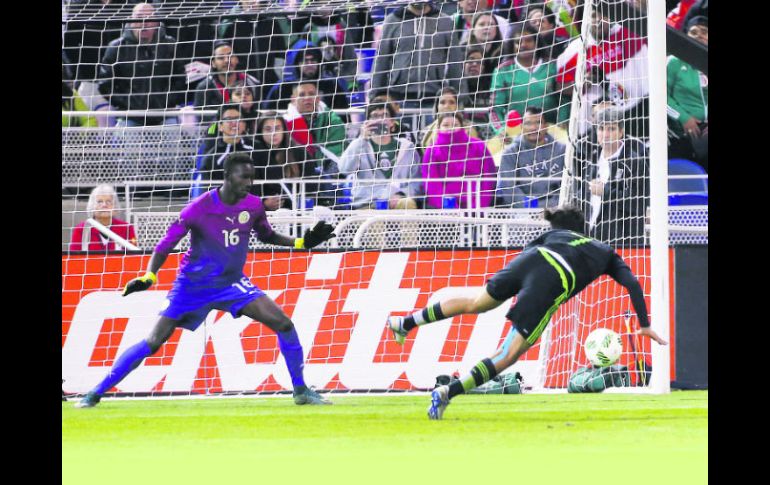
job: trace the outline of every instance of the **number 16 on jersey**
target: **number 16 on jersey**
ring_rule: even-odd
[[[239,283],[233,283],[232,286],[247,294],[255,289],[255,287],[247,277],[243,277]]]

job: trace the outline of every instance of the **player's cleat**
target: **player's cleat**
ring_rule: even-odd
[[[394,340],[400,345],[403,345],[408,332],[403,329],[403,322],[404,318],[400,316],[392,316],[388,318],[388,326],[392,332]]]
[[[449,404],[449,399],[448,395],[449,387],[445,385],[437,388],[431,393],[431,403],[428,409],[428,415],[429,419],[436,420],[442,419],[444,411]]]
[[[322,396],[310,388],[306,388],[302,391],[294,390],[293,396],[295,404],[300,405],[308,404],[315,405],[329,405],[333,403]]]
[[[101,400],[101,396],[93,392],[89,392],[82,400],[75,404],[75,408],[91,408],[96,406]]]

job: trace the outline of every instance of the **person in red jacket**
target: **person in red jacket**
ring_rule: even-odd
[[[88,200],[87,209],[88,218],[92,218],[108,228],[117,235],[135,245],[137,241],[135,231],[132,225],[115,217],[114,213],[120,209],[117,193],[111,185],[103,184],[93,189]],[[83,221],[74,228],[69,248],[70,251],[99,251],[124,250],[123,246],[103,235],[99,230]]]

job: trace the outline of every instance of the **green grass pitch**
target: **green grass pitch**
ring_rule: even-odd
[[[266,484],[463,484],[620,484],[625,485],[706,484],[708,480],[708,391],[675,391],[665,395],[583,394],[457,396],[447,410],[442,421],[430,421],[425,414],[430,397],[410,395],[386,396],[333,395],[334,406],[295,406],[290,397],[171,400],[139,400],[107,399],[94,409],[75,409],[72,401],[62,403],[62,484],[98,485],[200,484],[213,485],[243,483]]]

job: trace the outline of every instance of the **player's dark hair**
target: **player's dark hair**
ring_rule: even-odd
[[[553,229],[565,229],[580,233],[585,233],[585,217],[583,213],[578,207],[570,205],[566,205],[555,208],[546,208],[544,211],[544,217],[550,224]]]
[[[240,165],[246,165],[253,166],[253,162],[251,157],[247,153],[243,152],[237,152],[229,155],[225,160],[223,165],[223,169],[224,177],[227,178],[235,166]]]

